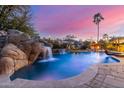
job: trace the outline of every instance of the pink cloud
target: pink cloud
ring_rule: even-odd
[[[80,37],[85,38],[96,37],[97,32],[96,29],[96,25],[91,21],[93,20],[92,18],[95,13],[100,12],[101,12],[105,19],[102,23],[101,21],[100,30],[101,36],[105,33],[111,33],[115,31],[116,30],[118,30],[120,25],[122,29],[122,24],[124,24],[124,16],[123,9],[124,11],[124,6],[43,6],[43,7],[41,6],[36,14],[35,13],[36,18],[34,22],[35,26],[41,34],[50,35],[55,36],[55,35],[59,37],[68,34],[74,34]]]

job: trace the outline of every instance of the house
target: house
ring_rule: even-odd
[[[110,42],[113,46],[114,47],[116,48],[116,51],[123,52],[124,52],[124,37],[114,37],[116,38],[112,38],[110,41]]]

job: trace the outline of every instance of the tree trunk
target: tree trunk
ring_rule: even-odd
[[[98,22],[98,26],[97,31],[98,29],[97,38],[97,44],[99,40],[99,24]]]

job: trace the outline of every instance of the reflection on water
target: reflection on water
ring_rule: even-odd
[[[13,80],[17,78],[19,78],[31,80],[58,80],[68,78],[79,74],[87,70],[91,65],[101,63],[109,63],[118,62],[118,60],[116,60],[111,57],[106,55],[107,54],[101,53],[86,52],[82,52],[82,53],[75,54],[71,53],[65,54],[57,54],[53,55],[54,59],[55,60],[48,60],[42,61],[44,60],[39,60],[39,61],[32,65],[30,65],[21,69],[16,72],[11,76],[11,80]]]

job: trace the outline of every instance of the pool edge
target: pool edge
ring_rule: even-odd
[[[96,65],[96,64],[92,66],[83,73],[80,74],[76,76],[69,78],[61,80],[57,80],[43,81],[28,80],[22,79],[17,79],[11,82],[12,87],[27,88],[70,88],[75,87],[88,82],[89,81],[96,75],[98,70],[98,66],[99,64]]]

